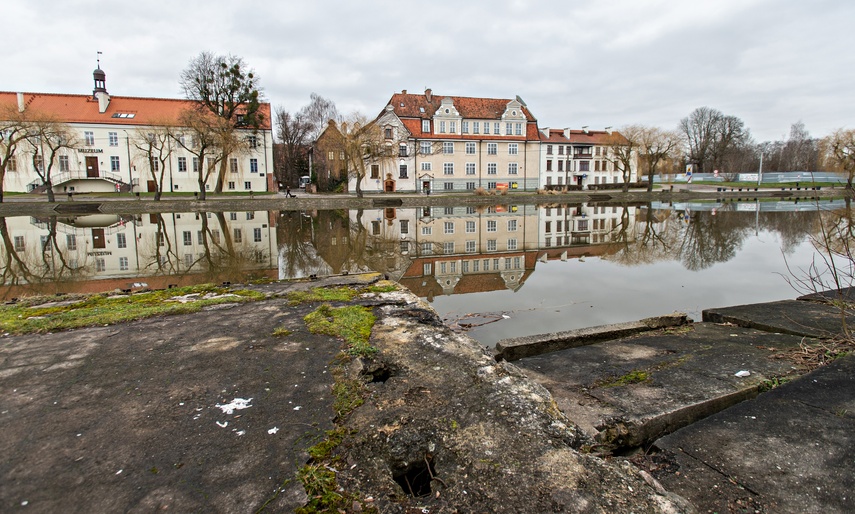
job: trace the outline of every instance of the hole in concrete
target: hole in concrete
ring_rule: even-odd
[[[391,369],[385,365],[383,365],[374,370],[370,372],[371,382],[374,383],[384,383],[390,378],[394,375]]]
[[[427,455],[423,461],[412,463],[402,470],[393,474],[393,478],[401,487],[405,493],[414,497],[428,496],[431,492],[431,482],[435,474],[433,459],[432,455]]]

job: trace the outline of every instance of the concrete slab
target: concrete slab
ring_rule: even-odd
[[[674,457],[677,466],[657,477],[664,487],[690,500],[699,511],[725,512],[738,501],[762,512],[855,512],[855,372],[855,355],[837,360],[807,375],[678,431],[657,441],[655,446]]]
[[[529,376],[546,387],[567,416],[606,447],[638,446],[755,395],[765,380],[794,373],[789,361],[772,358],[772,349],[796,348],[802,339],[798,337],[707,323],[698,323],[677,329],[653,332],[523,359],[514,362]],[[750,376],[735,376],[740,371],[750,371]]]
[[[702,310],[702,318],[704,322],[731,323],[739,326],[767,331],[818,338],[841,337],[841,309],[828,304],[795,300],[786,300],[774,302]],[[846,315],[848,326],[855,326],[855,315]]]

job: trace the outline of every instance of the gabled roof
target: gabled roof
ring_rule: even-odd
[[[616,131],[596,131],[556,129],[543,129],[549,134],[540,133],[540,139],[542,142],[562,144],[601,145],[608,145],[613,144],[617,141],[624,143],[628,142],[625,137]]]
[[[408,118],[427,119],[432,118],[441,105],[443,98],[450,98],[453,102],[455,108],[463,118],[479,120],[500,120],[502,115],[506,111],[508,104],[515,100],[509,99],[479,98],[468,97],[446,96],[431,94],[410,94],[404,92],[393,94],[388,104],[393,106],[395,114],[402,118]],[[521,110],[527,121],[536,121],[536,119],[521,101]]]
[[[25,109],[55,115],[59,121],[66,123],[79,123],[133,126],[144,125],[158,125],[177,121],[183,111],[195,107],[196,103],[189,100],[111,96],[109,104],[104,114],[99,112],[99,102],[90,95],[57,94],[43,93],[23,93]],[[14,92],[0,92],[0,107],[11,107],[17,109],[18,103],[18,94]],[[263,116],[261,128],[267,130],[271,129],[271,109],[269,103],[261,103],[260,111]]]

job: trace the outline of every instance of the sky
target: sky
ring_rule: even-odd
[[[333,101],[343,115],[358,111],[373,118],[396,92],[422,93],[428,87],[437,95],[523,99],[542,127],[600,129],[640,124],[672,129],[696,107],[707,106],[741,118],[757,141],[786,140],[792,124],[801,120],[813,137],[822,137],[839,128],[855,128],[855,2],[845,0],[606,0],[583,2],[508,0],[279,1],[261,2],[209,0],[160,1],[4,0],[2,7],[6,51],[0,52],[0,91],[90,94],[98,51],[111,95],[180,98],[179,78],[182,70],[202,51],[240,56],[258,74],[265,98],[275,107],[294,112],[307,104],[313,92]]]

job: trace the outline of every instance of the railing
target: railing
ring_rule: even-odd
[[[116,173],[100,171],[98,177],[89,177],[85,171],[70,171],[56,174],[51,176],[51,183],[55,186],[74,180],[106,180],[113,183],[123,185],[128,185],[122,180],[122,176]],[[44,185],[42,179],[37,179],[27,184],[27,191],[30,192]]]

